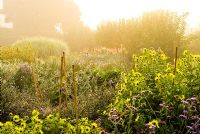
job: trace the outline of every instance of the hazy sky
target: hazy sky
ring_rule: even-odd
[[[81,18],[84,23],[94,29],[95,29],[97,25],[103,21],[110,20],[116,20],[120,18],[130,18],[139,16],[145,11],[147,11],[159,9],[169,9],[167,10],[177,11],[178,13],[189,12],[189,15],[187,19],[187,23],[188,23],[191,29],[192,26],[192,28],[200,24],[200,0],[75,0],[75,1],[78,5],[82,13],[82,17]]]
[[[98,24],[104,21],[111,20],[117,20],[121,18],[131,18],[140,16],[143,12],[148,11],[159,9],[166,9],[174,11],[177,11],[178,13],[189,12],[189,15],[187,19],[187,22],[190,28],[200,25],[200,0],[74,0],[78,5],[80,9],[82,14],[81,18],[84,23],[93,29],[95,29]],[[0,10],[2,7],[2,0],[0,0]]]

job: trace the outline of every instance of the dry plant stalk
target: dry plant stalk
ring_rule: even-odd
[[[59,88],[60,86],[59,91],[59,116],[61,112],[61,94],[62,96],[61,92],[62,94],[63,81],[62,76],[63,78],[63,55],[61,58],[61,62],[60,75],[60,84]]]
[[[74,108],[76,115],[76,129],[77,131],[76,132],[78,133],[78,109],[77,96],[77,92],[76,81],[75,77],[76,79],[75,72],[75,65],[72,65],[73,73],[73,81],[74,95]]]
[[[173,71],[174,77],[176,73],[177,59],[178,51],[178,47],[176,47],[175,54],[174,69],[174,73]],[[175,78],[173,78],[173,84],[174,86],[174,82]]]

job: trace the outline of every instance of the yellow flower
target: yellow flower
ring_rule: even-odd
[[[166,60],[168,58],[163,54],[161,54],[161,58],[162,60]]]
[[[20,127],[15,127],[16,132],[19,134],[23,133],[24,129]]]
[[[47,119],[53,119],[54,116],[51,114],[50,113],[47,117]]]
[[[20,120],[19,115],[15,115],[13,118],[14,123],[15,122],[19,122]]]
[[[3,123],[1,121],[0,123],[0,127],[3,127]]]
[[[173,80],[175,76],[173,73],[169,73],[169,75]]]
[[[64,125],[66,121],[66,119],[60,119],[59,122],[60,125]]]
[[[85,127],[85,133],[89,133],[90,131],[90,127],[86,126]]]
[[[80,129],[81,133],[84,133],[84,126],[82,125],[81,124]]]
[[[135,86],[138,86],[140,81],[136,80],[134,82]]]
[[[21,127],[26,128],[26,124],[27,123],[23,122],[21,123]]]
[[[137,72],[134,72],[134,76],[139,77],[143,76],[140,74],[142,73]]]
[[[5,128],[11,128],[13,125],[13,123],[9,121],[4,124]]]
[[[157,127],[158,128],[159,128],[158,121],[157,120],[153,120],[152,123],[156,125]]]
[[[147,124],[149,124],[149,127],[150,129],[153,128],[153,125],[156,125],[157,128],[159,128],[158,121],[157,120],[153,120]]]
[[[161,73],[157,73],[157,77],[161,77]]]
[[[157,76],[156,78],[155,76],[155,81],[161,80],[159,79],[161,78]]]
[[[32,113],[33,116],[38,116],[39,114],[39,112],[37,110],[33,110]]]
[[[42,134],[43,134],[43,132],[40,128],[39,133]]]
[[[13,117],[13,114],[11,113],[8,114],[10,115],[8,116]]]
[[[124,101],[127,103],[131,101],[130,100],[132,99],[128,98]]]
[[[92,128],[97,128],[97,124],[95,123],[93,123],[91,124]]]
[[[180,100],[184,100],[185,98],[185,96],[183,95],[179,95],[178,98]]]

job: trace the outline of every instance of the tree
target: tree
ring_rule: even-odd
[[[78,7],[73,0],[5,0],[4,3],[4,8],[2,11],[6,16],[6,20],[8,21],[12,21],[13,25],[13,29],[9,30],[4,29],[0,29],[0,31],[5,31],[2,33],[6,33],[6,37],[2,38],[0,42],[6,42],[4,41],[9,39],[7,38],[14,37],[12,38],[12,42],[16,40],[24,37],[37,36],[44,36],[57,38],[61,38],[67,41],[68,44],[73,47],[74,46],[79,46],[75,43],[81,43],[77,41],[79,40],[78,39],[82,38],[83,44],[87,44],[87,32],[90,37],[91,32],[88,28],[84,26],[82,22],[80,20],[80,12]],[[61,32],[63,31],[62,35],[57,33],[55,30],[55,26],[57,23],[60,27]],[[86,33],[84,33],[80,31],[84,31]]]
[[[67,1],[61,0],[30,0],[6,0],[4,3],[4,7],[3,11],[6,15],[8,20],[12,21],[14,25],[13,31],[21,35],[25,35],[25,36],[38,34],[36,35],[48,35],[55,34],[55,28],[54,28],[56,23],[62,23],[64,28],[68,30],[73,28],[80,24],[80,12],[78,8],[75,3],[71,0],[65,0]]]
[[[174,49],[176,46],[180,48],[183,48],[187,42],[187,40],[185,36],[185,29],[186,25],[185,18],[187,17],[187,13],[182,15],[179,15],[175,12],[166,11],[162,10],[156,10],[158,11],[148,12],[143,14],[142,16],[135,19],[125,20],[121,20],[117,22],[109,22],[100,26],[99,27],[96,33],[96,37],[98,45],[104,45],[108,47],[114,47],[112,46],[119,47],[122,43],[129,51],[131,56],[134,52],[135,53],[142,48],[147,48],[152,47],[157,48],[161,48],[170,56],[174,56]]]
[[[199,27],[195,29],[196,30],[191,33],[190,32],[190,36],[189,34],[188,36],[190,40],[190,44],[188,45],[188,49],[194,54],[200,54],[200,25]]]

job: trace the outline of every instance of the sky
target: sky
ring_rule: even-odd
[[[74,0],[79,7],[81,12],[81,19],[86,25],[95,30],[98,25],[103,22],[111,20],[117,20],[121,18],[129,19],[130,18],[134,18],[142,15],[143,12],[160,9],[164,9],[168,10],[175,11],[181,14],[184,12],[189,12],[189,15],[186,20],[188,25],[188,28],[195,28],[195,27],[200,25],[200,0]],[[4,16],[0,16],[0,24],[4,25]],[[0,0],[0,11],[3,7],[3,0]]]
[[[134,18],[142,15],[143,12],[160,9],[164,9],[179,12],[177,13],[182,14],[184,12],[189,12],[189,15],[186,21],[187,21],[188,25],[189,28],[193,28],[200,25],[200,1],[198,0],[75,0],[75,1],[79,7],[82,14],[81,16],[81,20],[88,26],[93,29],[96,29],[97,25],[103,22],[111,20],[117,20],[121,18],[129,19],[130,18]]]

